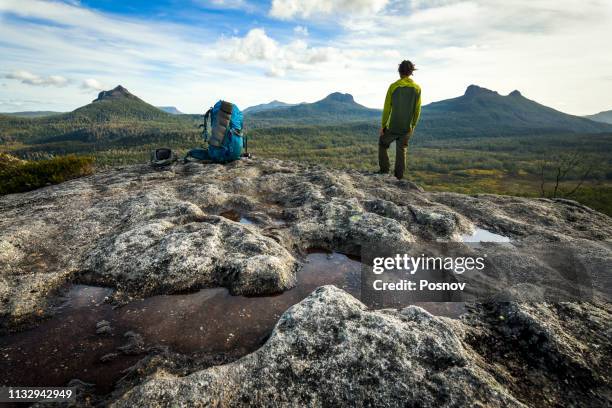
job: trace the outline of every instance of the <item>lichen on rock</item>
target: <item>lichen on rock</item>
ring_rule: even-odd
[[[412,183],[355,171],[341,171],[276,160],[243,160],[227,165],[203,165],[195,163],[174,166],[161,171],[145,166],[130,166],[112,169],[89,176],[22,194],[7,195],[0,198],[0,248],[0,317],[13,321],[27,318],[46,306],[50,293],[68,282],[85,282],[115,287],[139,296],[223,285],[236,294],[266,294],[285,290],[295,285],[295,271],[299,266],[295,254],[314,246],[360,255],[360,249],[379,242],[418,243],[441,240],[455,240],[478,224],[525,244],[522,249],[528,253],[529,241],[567,241],[577,248],[589,248],[589,253],[598,253],[596,263],[603,266],[610,258],[610,249],[603,244],[610,241],[612,226],[609,217],[574,203],[490,195],[469,196],[450,193],[426,193]],[[252,216],[256,225],[246,225],[217,216],[227,209]]]
[[[440,407],[462,406],[511,407],[572,405],[603,406],[609,401],[610,381],[603,359],[609,353],[610,321],[602,309],[574,306],[561,312],[546,305],[533,306],[511,303],[483,306],[467,320],[459,321],[433,316],[419,307],[410,306],[400,310],[369,310],[350,295],[332,286],[318,288],[307,298],[283,313],[267,343],[257,351],[233,363],[214,367],[185,376],[177,376],[161,371],[115,400],[112,407],[131,407],[145,403],[150,406],[370,406],[390,407],[399,406]],[[575,323],[547,323],[577,315],[587,312],[594,317],[587,329]],[[599,336],[592,345],[595,351],[587,353],[573,348],[580,345],[580,335]],[[548,392],[543,401],[539,395],[543,386]]]
[[[143,165],[122,167],[26,193],[0,196],[0,321],[6,328],[46,313],[57,291],[69,283],[86,283],[116,288],[121,295],[144,296],[223,286],[236,295],[266,295],[293,288],[302,254],[310,248],[324,248],[358,256],[361,250],[388,242],[419,249],[434,243],[452,242],[462,247],[461,236],[482,227],[512,239],[512,246],[487,248],[499,263],[489,280],[520,282],[530,274],[550,271],[554,278],[570,271],[586,274],[595,288],[609,288],[612,253],[612,219],[572,201],[428,192],[409,182],[357,171],[343,171],[276,160],[242,160],[226,165],[179,164],[159,171]],[[327,285],[285,312],[262,348],[240,360],[181,375],[161,370],[127,384],[103,401],[116,406],[419,406],[426,407],[457,406],[610,406],[612,393],[609,370],[611,335],[609,301],[586,288],[569,288],[582,302],[494,302],[474,303],[460,320],[436,317],[415,306],[397,309],[371,310],[344,291]],[[530,281],[507,288],[517,301]],[[553,257],[542,243],[560,248]],[[228,211],[239,216],[226,218]]]

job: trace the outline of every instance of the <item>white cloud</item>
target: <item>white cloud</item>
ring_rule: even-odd
[[[208,9],[212,8],[221,10],[226,9],[236,10],[251,14],[258,12],[258,8],[256,4],[248,0],[189,0],[190,3],[194,3],[201,6],[205,9]]]
[[[295,34],[302,36],[308,36],[309,34],[308,28],[304,26],[295,26],[293,30]]]
[[[64,87],[60,101],[57,92],[51,92],[49,87],[32,87],[32,92],[16,81],[9,81],[10,88],[4,90],[0,89],[0,97],[20,95],[23,100],[38,100],[42,106],[31,106],[32,109],[44,108],[45,104],[53,105],[60,110],[69,110],[91,101],[91,95],[84,94],[81,86],[83,81],[92,77],[110,87],[121,84],[148,101],[160,105],[182,105],[184,111],[196,111],[196,107],[211,101],[202,102],[203,92],[196,94],[185,94],[184,89],[191,89],[194,83],[202,84],[215,78],[216,83],[207,89],[222,89],[228,87],[219,83],[217,74],[223,73],[225,78],[232,78],[234,74],[227,74],[226,64],[216,59],[216,50],[211,45],[217,34],[204,28],[156,21],[152,22],[101,13],[82,7],[54,1],[24,0],[0,0],[0,54],[2,58],[2,71],[9,72],[23,70],[34,72],[52,67],[55,72],[70,80],[71,86]]]
[[[86,90],[90,90],[101,91],[105,89],[104,85],[99,82],[98,80],[91,78],[84,80],[81,85],[81,88]]]
[[[267,71],[265,73],[266,76],[271,77],[282,77],[286,75],[286,70],[278,66],[274,66],[269,67]]]
[[[38,86],[53,86],[62,87],[74,82],[68,79],[63,76],[57,75],[43,76],[37,75],[25,70],[17,70],[4,76],[6,77],[4,78],[17,80],[24,84]],[[87,90],[94,90],[99,91],[104,89],[104,87],[97,79],[89,78],[82,81],[81,88]]]
[[[284,76],[287,71],[312,69],[314,65],[320,64],[331,61],[335,55],[339,55],[340,51],[331,47],[311,47],[303,40],[296,40],[283,45],[267,35],[264,29],[251,29],[244,37],[234,37],[224,40],[220,48],[220,57],[232,62],[244,64],[261,63],[266,70],[266,75],[274,77]]]
[[[241,63],[246,63],[255,60],[271,60],[279,55],[280,49],[278,43],[267,35],[263,29],[252,29],[243,37],[233,37],[225,42],[227,46],[227,51],[225,46],[222,47],[221,56],[231,61],[235,61]]]
[[[363,14],[376,13],[382,10],[389,2],[389,0],[273,0],[269,14],[273,17],[281,19],[291,19],[296,17],[305,19],[322,15],[341,14]]]
[[[375,2],[360,1],[300,2],[276,0],[276,15],[281,4],[290,5],[283,18],[331,17],[325,22],[299,23],[312,28],[309,36],[302,35],[294,24],[278,24],[241,34],[255,24],[251,16],[232,11],[231,23],[240,22],[239,30],[230,37],[224,37],[204,19],[197,25],[178,24],[160,20],[148,20],[103,13],[57,1],[23,0],[0,0],[0,49],[2,74],[24,70],[30,75],[3,81],[8,85],[0,88],[0,110],[4,109],[1,101],[10,98],[25,101],[22,110],[68,110],[92,101],[92,96],[81,89],[83,81],[94,78],[109,89],[120,84],[153,105],[174,105],[186,112],[196,112],[218,99],[230,98],[241,106],[277,99],[289,102],[314,101],[333,91],[351,92],[361,104],[380,107],[388,84],[397,77],[397,64],[403,59],[412,59],[419,69],[414,78],[422,85],[425,102],[461,95],[467,85],[474,83],[506,93],[514,89],[539,102],[577,114],[592,113],[610,108],[612,53],[605,52],[612,34],[612,0],[506,0],[503,5],[483,0],[394,0]],[[66,87],[30,86],[28,82],[62,83],[60,78],[51,79],[50,73],[69,80]],[[228,36],[237,24],[230,24],[223,33]],[[267,19],[259,19],[258,25],[266,24]]]
[[[398,13],[390,14],[386,12],[372,17],[352,16],[342,21],[345,33],[335,39],[336,46],[353,57],[350,70],[369,76],[370,80],[362,89],[363,94],[378,95],[375,99],[381,101],[384,85],[395,78],[397,65],[401,59],[411,59],[420,68],[414,78],[422,85],[424,101],[429,102],[456,96],[462,93],[468,84],[475,83],[505,93],[518,89],[527,97],[574,114],[584,114],[611,107],[604,94],[612,91],[612,85],[600,81],[601,76],[612,70],[612,53],[601,52],[609,46],[607,39],[612,37],[612,2],[603,0],[591,0],[588,7],[579,0],[509,0],[501,7],[493,2],[482,0],[463,1],[415,2]],[[559,87],[558,84],[572,82],[572,87]]]
[[[212,4],[218,7],[227,8],[238,9],[247,7],[251,8],[249,7],[245,0],[211,0]]]
[[[398,62],[401,58],[401,54],[395,49],[391,49],[389,50],[384,50],[381,52],[381,56],[382,56],[385,58],[398,60]]]
[[[53,75],[44,77],[37,75],[25,70],[17,70],[4,76],[9,79],[19,80],[21,83],[30,85],[39,86],[56,86],[61,87],[67,85],[69,81],[65,77],[57,75]]]

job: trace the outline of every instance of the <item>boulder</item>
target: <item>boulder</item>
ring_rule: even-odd
[[[160,369],[147,380],[114,400],[111,407],[149,406],[154,407],[179,406],[358,406],[391,407],[398,406],[445,407],[606,406],[610,401],[610,381],[606,360],[609,356],[611,335],[609,315],[610,309],[587,305],[534,305],[511,303],[482,305],[462,321],[433,316],[419,307],[411,306],[398,310],[370,310],[347,293],[332,286],[323,286],[282,315],[265,345],[255,352],[235,362],[213,367],[184,376],[177,376]],[[585,315],[590,316],[588,325],[580,324]]]

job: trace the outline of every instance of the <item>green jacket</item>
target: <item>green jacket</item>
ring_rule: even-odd
[[[388,129],[391,133],[403,135],[414,130],[419,120],[421,109],[421,88],[409,77],[405,77],[391,84],[386,95],[382,117],[382,127]]]

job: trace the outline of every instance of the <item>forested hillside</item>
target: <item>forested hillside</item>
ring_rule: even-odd
[[[125,88],[119,86],[111,91],[101,92],[97,99],[91,103],[68,113],[37,118],[21,118],[4,115],[0,115],[0,142],[4,144],[4,149],[24,158],[37,158],[61,154],[90,154],[102,155],[109,151],[128,151],[135,148],[150,148],[161,145],[168,145],[172,147],[184,146],[195,143],[198,138],[198,117],[189,115],[175,115],[167,113],[145,102],[128,92]],[[122,163],[129,159],[115,155],[118,162]]]
[[[430,137],[441,138],[449,138],[467,136],[481,136],[485,137],[502,136],[572,133],[585,133],[610,132],[612,128],[610,125],[597,122],[581,117],[566,114],[526,98],[518,91],[514,91],[507,95],[501,95],[494,91],[472,85],[470,85],[462,96],[429,104],[423,108],[423,114],[420,131]]]
[[[605,123],[612,124],[612,110],[608,110],[610,111],[603,111],[593,115],[584,116],[588,119],[599,122]]]

